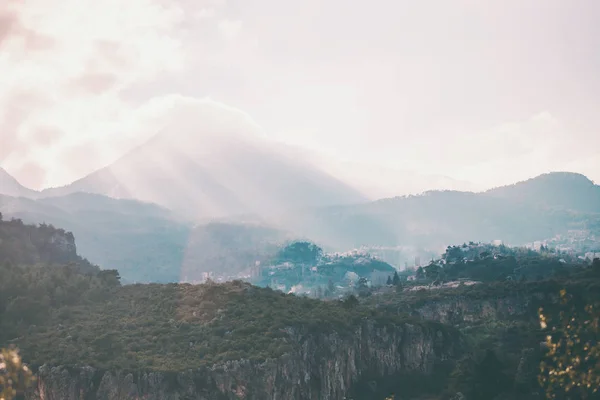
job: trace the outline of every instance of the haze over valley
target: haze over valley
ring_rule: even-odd
[[[600,3],[590,0],[376,1],[372,2],[240,0],[0,0],[0,400],[492,400],[597,399],[600,392],[600,60]]]

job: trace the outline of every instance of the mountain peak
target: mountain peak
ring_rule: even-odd
[[[31,197],[38,193],[31,189],[29,189],[20,184],[16,179],[0,166],[0,194],[17,197]]]
[[[552,183],[572,183],[590,185],[594,185],[593,181],[584,175],[579,173],[564,171],[554,171],[556,172],[551,172],[540,175],[523,182],[542,181]]]
[[[600,186],[593,184],[595,183],[582,174],[570,172],[550,172],[530,179],[513,184],[488,190],[485,194],[496,197],[508,198],[519,201],[534,202],[544,206],[569,209],[590,212],[600,212]]]
[[[167,131],[159,133],[112,164],[62,188],[44,191],[45,196],[58,196],[79,191],[123,199],[128,198],[157,204],[176,212],[186,215],[192,219],[215,218],[244,214],[272,215],[289,209],[360,202],[365,199],[360,192],[353,187],[318,169],[308,161],[290,156],[284,151],[267,140],[239,135],[230,130],[222,129],[217,131],[218,140],[203,140],[207,134],[193,135],[192,131],[169,136]]]

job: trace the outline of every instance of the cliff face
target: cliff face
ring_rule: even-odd
[[[433,300],[420,305],[414,309],[413,315],[424,319],[457,326],[464,324],[478,323],[488,320],[527,319],[533,318],[537,320],[537,314],[539,306],[546,306],[557,303],[559,299],[555,292],[547,293],[540,291],[524,294],[512,293],[500,296],[491,296],[481,299],[460,296],[450,297],[437,301]]]
[[[73,234],[46,224],[34,225],[26,225],[20,220],[3,221],[0,214],[0,261],[9,260],[15,264],[30,265],[39,263],[48,264],[65,264],[69,263],[88,264],[78,254]]]
[[[374,322],[365,322],[353,335],[323,334],[304,335],[293,331],[288,332],[297,344],[293,352],[285,356],[260,363],[242,360],[179,373],[103,371],[88,367],[76,369],[71,368],[42,366],[39,371],[37,385],[25,398],[32,400],[120,400],[125,399],[164,400],[195,399],[200,400],[262,400],[266,399],[289,400],[342,400],[364,374],[386,378],[412,373],[430,375],[437,362],[456,356],[460,346],[457,337],[437,327],[428,327],[407,324],[393,328],[378,327]]]
[[[530,312],[530,299],[515,297],[500,298],[479,300],[458,297],[441,301],[430,302],[416,309],[416,314],[425,319],[430,320],[438,321],[445,324],[458,325],[477,322],[484,320],[503,320],[509,318],[528,315]]]

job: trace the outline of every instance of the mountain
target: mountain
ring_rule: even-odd
[[[374,254],[388,254],[383,258],[392,265],[401,266],[419,256],[424,262],[428,253],[442,253],[448,244],[501,239],[506,243],[518,245],[553,237],[572,229],[587,229],[600,233],[600,213],[593,213],[595,202],[588,200],[599,188],[580,175],[559,173],[541,176],[528,181],[482,193],[451,191],[432,191],[416,196],[395,197],[367,203],[321,207],[306,207],[282,212],[278,209],[270,216],[240,215],[194,224],[161,206],[130,199],[117,199],[98,194],[78,192],[66,195],[31,199],[22,197],[0,196],[0,210],[6,218],[20,218],[29,223],[50,223],[73,232],[77,238],[79,251],[92,262],[104,268],[119,269],[125,282],[165,282],[202,280],[207,272],[221,278],[248,275],[256,262],[268,259],[280,244],[293,239],[306,238],[317,243],[328,251],[344,251],[365,246]],[[419,249],[399,259],[398,247]]]
[[[212,276],[222,279],[235,279],[241,276],[248,277],[252,274],[257,262],[263,263],[270,259],[284,243],[295,238],[293,234],[284,230],[261,224],[253,223],[236,223],[212,222],[212,223],[196,225],[190,232],[186,245],[185,252],[182,262],[180,279],[186,281],[202,281],[204,273],[208,273]]]
[[[0,264],[7,264],[12,266],[23,265],[48,265],[52,266],[69,264],[76,265],[81,272],[98,272],[99,268],[80,256],[77,251],[74,237],[72,233],[46,224],[28,225],[17,219],[7,220],[0,213]]]
[[[500,239],[508,243],[517,245],[553,237],[570,229],[581,229],[592,226],[600,228],[600,201],[595,201],[599,189],[586,178],[576,174],[553,173],[545,175],[522,183],[481,193],[450,191],[430,191],[421,195],[390,198],[364,204],[307,209],[293,213],[281,214],[273,218],[281,225],[325,245],[329,245],[341,250],[353,247],[376,245],[381,246],[412,245],[442,250],[449,244],[473,241],[489,241]]]
[[[114,199],[94,194],[76,193],[64,197],[46,198],[36,200],[20,197],[0,196],[0,210],[5,219],[14,218],[22,219],[25,223],[42,224],[51,224],[72,232],[77,238],[79,252],[95,264],[105,269],[120,269],[125,281],[175,281],[179,279],[179,270],[191,227],[170,212],[158,206],[135,201]]]
[[[455,179],[442,175],[420,173],[415,171],[379,165],[369,164],[353,161],[340,161],[329,158],[315,160],[323,169],[344,182],[352,182],[353,185],[364,193],[372,200],[397,196],[422,193],[426,191],[437,190],[479,191],[481,187],[470,182]]]
[[[124,282],[176,282],[182,280],[191,281],[204,279],[204,272],[216,277],[235,277],[253,267],[255,263],[271,256],[282,243],[295,237],[291,233],[255,222],[215,222],[193,225],[160,206],[127,199],[115,199],[100,195],[80,192],[64,196],[35,199],[0,196],[0,211],[5,219],[16,218],[32,224],[51,224],[71,231],[77,238],[79,252],[104,269],[119,269]]]
[[[264,214],[268,212],[281,211],[302,207],[313,207],[338,204],[348,204],[364,201],[365,197],[353,188],[318,169],[280,146],[273,145],[264,139],[231,134],[227,132],[207,138],[203,138],[163,131],[110,165],[64,187],[42,191],[44,197],[59,196],[76,192],[95,193],[117,198],[133,199],[155,203],[181,213],[190,218],[220,217],[239,214]]]
[[[600,213],[600,186],[581,174],[566,172],[555,172],[541,175],[537,177],[511,185],[488,190],[485,194],[495,197],[530,204],[537,204],[552,208],[565,209],[582,212]]]
[[[4,169],[0,167],[0,195],[19,196],[25,196],[32,197],[36,196],[37,192],[33,190],[27,188],[22,185]]]

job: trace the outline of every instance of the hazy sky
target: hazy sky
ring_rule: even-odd
[[[572,170],[600,181],[600,4],[595,0],[443,0],[433,1],[375,0],[367,2],[334,0],[282,1],[278,0],[0,0],[0,164],[26,185],[35,188],[64,184],[110,162],[169,123],[186,124],[188,115],[203,115],[197,130],[200,140],[208,140],[215,125],[248,131],[318,151],[326,160],[344,160],[361,165],[443,175],[485,186],[505,184],[552,170]]]

